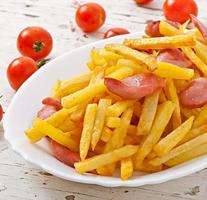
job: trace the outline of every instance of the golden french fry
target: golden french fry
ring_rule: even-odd
[[[92,134],[93,129],[96,115],[97,111],[97,104],[89,104],[86,109],[86,113],[84,118],[82,134],[81,135],[79,151],[80,151],[80,156],[81,160],[84,160],[86,157],[90,146]]]
[[[163,102],[167,101],[166,95],[165,94],[163,90],[161,90],[160,93],[158,101],[160,103],[165,103]]]
[[[98,94],[105,92],[106,88],[104,84],[104,80],[101,80],[96,83],[83,89],[76,92],[67,96],[62,98],[61,102],[62,102],[63,107],[68,108],[70,108],[77,105],[82,103],[82,102],[86,101],[91,98],[97,95]],[[133,70],[129,68],[125,67],[126,68],[121,68],[118,70],[110,74],[109,77],[117,79],[122,79],[129,76],[133,75]]]
[[[160,33],[165,36],[170,36],[179,35],[183,32],[182,31],[176,28],[165,21],[160,21],[159,28]]]
[[[156,68],[156,60],[154,56],[141,52],[134,50],[121,44],[110,44],[105,46],[105,49],[115,52],[135,61],[139,63],[137,64],[143,64],[148,66],[150,70],[152,70]]]
[[[205,133],[201,135],[177,147],[172,150],[167,154],[161,157],[157,158],[154,159],[149,162],[151,165],[156,166],[161,165],[159,164],[165,163],[169,160],[176,157],[177,156],[193,149],[207,143],[207,133]]]
[[[107,143],[110,139],[113,133],[113,132],[110,128],[106,127],[104,127],[102,133],[101,134],[101,138],[100,138],[102,141]]]
[[[105,145],[106,144],[102,141],[99,141],[96,146],[93,152],[94,153],[97,155],[97,154],[101,154],[104,153]]]
[[[114,66],[108,67],[105,69],[105,76],[109,75],[110,73],[114,73],[113,72],[118,70],[119,69],[121,68],[117,65]]]
[[[134,109],[133,114],[137,117],[139,118],[141,114],[142,108],[142,106],[140,102],[138,101],[137,100],[134,104]]]
[[[132,135],[126,135],[124,142],[124,145],[129,145],[129,144],[133,145],[137,145],[140,144],[141,140],[142,140],[142,136]]]
[[[107,108],[111,105],[111,100],[107,99],[100,99],[99,103],[98,104],[98,109],[95,121],[93,130],[92,134],[92,138],[91,143],[92,150],[94,150],[101,136],[102,131],[104,127],[105,117]]]
[[[41,132],[43,134],[48,136],[55,141],[60,144],[61,144],[66,147],[72,150],[73,151],[78,151],[78,144],[73,140],[65,134],[59,129],[52,126],[48,123],[46,121],[39,119],[41,118],[36,118],[33,122],[33,128],[39,132]]]
[[[135,168],[136,169],[137,169],[141,166],[144,159],[152,150],[154,146],[159,140],[167,125],[171,117],[175,107],[173,103],[171,101],[167,101],[162,104],[158,106],[157,114],[156,114],[152,127],[151,131],[149,134],[140,146],[140,148],[138,152],[136,153],[135,158],[136,163]]]
[[[103,66],[103,67],[107,66],[107,62],[105,58],[99,54],[97,49],[93,48],[91,51],[90,55],[91,59],[92,62],[94,67],[99,66]],[[94,69],[93,67],[92,71]]]
[[[175,87],[174,82],[174,81],[170,79],[168,80],[167,81],[166,88],[166,92],[168,99],[172,101],[175,105],[175,109],[173,113],[172,120],[172,124],[174,129],[178,127],[181,123],[181,119],[180,106],[178,95],[177,96],[177,91]]]
[[[202,125],[207,122],[207,105],[206,105],[202,107],[199,114],[198,115],[195,120],[193,125],[194,129],[196,127],[198,127]]]
[[[164,62],[158,62],[157,65],[158,66],[156,70],[154,72],[156,75],[161,77],[168,78],[176,79],[189,80],[194,76],[194,70],[192,69],[182,68],[173,64],[168,63]]]
[[[194,48],[196,54],[206,65],[207,63],[207,56],[206,58],[207,46],[206,45],[198,41],[197,40],[196,45]]]
[[[207,143],[206,143],[204,144],[203,144],[190,150],[175,157],[167,161],[165,164],[166,165],[170,167],[172,167],[176,165],[178,165],[184,162],[191,160],[200,156],[203,155],[207,154]]]
[[[91,171],[93,170],[109,164],[114,163],[118,161],[131,156],[137,152],[138,148],[138,146],[132,145],[128,145],[117,149],[116,149],[110,152],[99,155],[93,157],[77,163],[75,163],[75,168],[77,172],[82,174],[86,172]]]
[[[107,116],[105,125],[110,128],[115,128],[119,127],[121,123],[121,119],[118,117],[108,117]]]
[[[45,138],[45,134],[42,133],[38,131],[33,127],[25,131],[26,136],[28,137],[31,143],[35,143],[42,139],[44,136]]]
[[[174,79],[173,82],[174,80],[174,84],[176,88],[177,92],[178,93],[179,93],[187,88],[189,84],[189,82],[185,80]]]
[[[68,118],[64,121],[64,122],[57,127],[58,128],[62,131],[64,132],[68,132],[77,128],[77,125],[72,121]]]
[[[157,166],[153,166],[149,164],[149,163],[144,161],[142,165],[139,169],[139,171],[147,172],[148,173],[152,173],[161,171],[163,167],[162,165]]]
[[[193,123],[194,118],[193,116],[187,120],[178,127],[175,129],[165,137],[160,140],[154,147],[153,149],[155,153],[159,156],[162,156],[166,154],[174,148],[183,138],[187,135],[191,128]]]
[[[130,178],[132,176],[133,172],[133,165],[132,158],[128,157],[130,158],[126,158],[122,160],[121,161],[121,178],[122,180],[126,180]]]
[[[188,34],[184,35],[179,35],[162,37],[146,38],[130,39],[126,39],[123,44],[131,48],[139,50],[152,49],[160,49],[177,48],[188,47],[192,47],[196,45],[196,40],[194,35],[192,34]]]
[[[127,134],[132,136],[135,135],[136,135],[137,129],[138,128],[134,125],[129,125],[128,129]]]
[[[197,117],[199,115],[200,111],[201,110],[197,108],[195,109],[190,109],[183,107],[180,108],[181,110],[182,115],[186,117],[187,118],[191,118],[189,117],[193,116]]]
[[[157,109],[158,104],[158,100],[160,92],[161,91],[158,91],[146,97],[144,102],[141,114],[137,128],[137,135],[148,135],[152,125]]]
[[[60,89],[62,81],[61,80],[57,80],[55,85],[52,91],[50,96],[53,98],[58,99],[60,99],[62,97]]]

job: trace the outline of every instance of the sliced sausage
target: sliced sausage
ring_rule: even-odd
[[[145,29],[145,32],[148,36],[153,37],[159,37],[164,36],[160,33],[159,28],[160,21],[152,21],[148,23]]]
[[[62,106],[60,100],[50,97],[46,97],[46,98],[42,100],[42,104],[46,105],[53,106],[58,110],[62,109]]]
[[[58,111],[54,106],[44,105],[46,106],[44,106],[38,111],[37,116],[38,117],[44,120],[45,119],[49,118],[49,117]]]

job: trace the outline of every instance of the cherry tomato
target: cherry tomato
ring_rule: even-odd
[[[152,1],[153,0],[135,0],[137,4],[146,4]]]
[[[23,56],[27,56],[34,59],[34,60],[38,60],[44,58],[50,53],[52,49],[53,43],[52,37],[48,31],[43,28],[33,26],[35,27],[28,27],[21,31],[17,39],[17,47],[19,51]]]
[[[117,27],[118,28],[112,28],[105,32],[103,37],[104,39],[120,35],[127,34],[130,32],[126,29]]]
[[[96,3],[87,3],[82,5],[77,9],[76,14],[76,22],[79,27],[85,32],[91,32],[95,31],[101,27],[104,24],[106,16],[104,8],[100,5]]]
[[[13,60],[9,65],[7,71],[7,77],[9,82],[11,86],[14,90],[18,90],[18,88],[22,85],[24,81],[32,75],[38,68],[36,63],[33,59],[23,56],[25,57],[20,57]]]
[[[153,22],[149,22],[146,27],[145,30],[145,32],[148,36],[153,37],[161,37],[162,35],[159,30],[159,27],[160,21],[151,21]]]
[[[196,2],[193,0],[165,0],[164,4],[163,5],[163,9],[165,16],[168,20],[175,21],[181,23],[183,23],[190,18],[190,14],[197,16],[198,12],[198,8]]]
[[[0,106],[0,123],[3,117],[3,109],[1,105]]]

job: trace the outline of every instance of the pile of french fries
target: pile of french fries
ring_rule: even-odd
[[[161,38],[143,38],[126,40],[121,44],[110,44],[101,49],[92,49],[90,56],[91,58],[87,64],[89,71],[83,74],[77,76],[69,80],[58,80],[50,96],[61,100],[63,108],[45,120],[37,118],[33,122],[32,127],[25,132],[32,144],[47,136],[64,146],[75,152],[79,152],[81,161],[75,164],[75,170],[79,173],[89,172],[111,177],[116,169],[120,168],[120,176],[122,180],[127,180],[132,176],[134,171],[155,172],[174,166],[207,153],[207,105],[196,109],[189,109],[182,106],[179,102],[178,93],[186,88],[190,80],[202,76],[207,76],[207,45],[203,44],[203,39],[198,29],[186,30],[187,22],[178,29],[164,21],[160,22],[160,33],[165,36]],[[153,73],[160,77],[165,78],[166,82],[165,88],[150,95],[139,101],[126,99],[122,99],[108,91],[104,83],[104,77],[111,77],[120,80],[133,75],[148,72]],[[196,67],[195,69],[182,68],[169,63],[156,61],[156,56],[161,49],[167,49],[169,48],[179,48]],[[149,49],[154,51],[150,54],[144,51]]]

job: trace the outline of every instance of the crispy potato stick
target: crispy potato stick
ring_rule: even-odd
[[[134,125],[129,125],[127,133],[127,135],[131,135],[130,136],[136,135],[137,129],[138,128]]]
[[[94,153],[97,155],[97,154],[101,154],[104,153],[105,143],[101,141],[99,141],[95,148],[93,152]]]
[[[207,143],[206,143],[202,145],[192,149],[173,158],[167,161],[165,164],[166,165],[170,167],[172,167],[176,165],[178,165],[184,162],[191,160],[200,156],[203,155],[207,154]]]
[[[179,35],[162,37],[148,38],[129,39],[128,39],[124,41],[124,45],[125,45],[131,48],[139,50],[154,49],[160,49],[177,48],[188,47],[192,47],[196,45],[196,40],[194,35],[192,34],[188,34],[184,35]]]
[[[180,106],[179,99],[177,95],[177,91],[174,84],[174,81],[170,79],[167,80],[166,88],[166,92],[168,99],[172,101],[175,105],[175,109],[173,113],[172,119],[172,123],[173,129],[177,128],[181,123],[181,119]]]
[[[90,146],[92,134],[93,129],[96,115],[97,111],[97,104],[88,104],[85,115],[83,124],[83,128],[80,141],[80,148],[79,146],[81,160],[84,160],[86,157]]]
[[[161,165],[159,164],[165,163],[169,160],[176,157],[177,156],[193,149],[207,143],[207,133],[205,133],[201,135],[181,145],[177,147],[172,150],[167,154],[161,157],[157,158],[154,159],[149,162],[151,165],[156,166]]]
[[[187,88],[189,84],[189,82],[185,80],[174,79],[173,82],[174,80],[174,84],[178,93],[179,93]]]
[[[146,97],[145,98],[141,114],[139,122],[137,128],[137,135],[148,135],[152,125],[153,121],[154,120],[157,109],[158,104],[158,100],[160,92],[161,91],[158,91]]]
[[[68,132],[77,128],[77,124],[76,124],[68,118],[64,121],[64,122],[57,127],[58,128],[62,131],[64,132]]]
[[[193,115],[192,117],[185,121],[185,122],[175,129],[165,137],[158,142],[154,147],[153,149],[156,154],[161,157],[162,156],[166,154],[174,148],[187,134],[190,130],[192,126],[194,118]]]
[[[91,60],[93,64],[94,68],[92,70],[97,66],[103,66],[103,67],[107,66],[107,62],[105,58],[98,53],[98,49],[95,49],[95,48],[91,50],[90,54]]]
[[[99,55],[104,57],[107,61],[109,64],[111,61],[116,62],[120,59],[121,59],[121,56],[120,55],[110,51],[104,50],[106,49],[101,48],[100,50],[99,48]]]
[[[133,174],[133,164],[132,159],[133,158],[130,157],[126,158],[122,160],[121,161],[121,178],[122,180],[126,180],[130,178]]]
[[[115,66],[120,67],[128,67],[133,69],[136,74],[141,73],[145,73],[149,72],[146,67],[147,66],[141,65],[140,65],[134,61],[133,60],[125,59],[121,58],[123,59],[119,59],[117,62],[117,65]]]
[[[157,155],[154,151],[151,151],[146,158],[148,160],[150,160],[158,156]]]
[[[101,134],[101,138],[100,138],[102,141],[107,143],[110,139],[113,133],[113,132],[110,128],[106,127],[104,127],[102,133]]]
[[[201,108],[200,112],[196,118],[193,125],[194,129],[196,127],[198,127],[202,125],[207,122],[207,105],[205,105]]]
[[[194,52],[191,48],[187,47],[183,48],[182,49],[182,50],[187,57],[192,61],[190,62],[193,62],[198,69],[206,76],[207,76],[207,66]]]
[[[118,117],[129,107],[133,105],[136,102],[133,100],[122,100],[124,101],[119,101],[112,105],[108,107],[106,114],[107,116]]]
[[[133,114],[137,117],[139,118],[141,114],[142,110],[142,106],[140,102],[138,101],[137,100],[134,104],[134,110]]]
[[[201,110],[197,108],[193,109],[189,109],[184,107],[179,108],[181,109],[181,112],[184,117],[189,118],[192,116],[198,117],[197,116],[199,115],[200,111]]]
[[[164,62],[158,62],[157,64],[158,66],[156,70],[153,72],[157,75],[161,77],[168,78],[176,79],[189,80],[194,76],[194,70],[192,69],[182,68],[173,64],[168,63]]]
[[[197,40],[196,45],[194,48],[196,54],[206,65],[207,63],[207,59],[206,54],[207,50],[207,46],[202,43],[198,41]]]
[[[119,127],[121,123],[121,119],[118,117],[107,117],[106,119],[106,123],[105,123],[107,127],[111,128],[115,128]]]
[[[158,101],[160,103],[165,103],[163,102],[167,101],[166,95],[165,94],[163,90],[161,90],[160,93]]]
[[[191,140],[192,139],[206,132],[207,132],[207,124],[205,124],[201,126],[196,128],[191,129],[188,133],[178,144],[179,145]]]
[[[105,85],[104,84],[104,80],[101,80],[96,83],[83,89],[76,92],[67,96],[62,98],[62,103],[63,107],[68,108],[70,108],[83,102],[88,100],[88,99],[93,97],[105,91],[106,89]],[[126,68],[121,68],[118,70],[110,74],[109,77],[117,79],[119,79],[119,80],[127,77],[133,75],[133,70],[129,68],[125,67]]]
[[[134,50],[121,44],[110,44],[105,46],[105,49],[118,53],[125,57],[133,60],[139,63],[140,64],[144,64],[148,66],[150,70],[152,70],[156,68],[156,60],[154,56],[141,52]]]
[[[129,145],[122,147],[113,151],[96,156],[93,157],[77,163],[75,163],[75,168],[77,172],[82,174],[86,172],[91,171],[100,167],[116,162],[123,159],[131,156],[137,152],[138,148],[138,146],[132,145]]]
[[[48,123],[46,121],[39,119],[41,118],[37,118],[33,121],[33,125],[34,129],[43,134],[48,136],[55,141],[60,144],[61,144],[66,147],[72,150],[73,151],[78,151],[78,144],[73,140],[65,134],[59,129],[52,126]]]
[[[42,139],[44,136],[45,138],[45,134],[42,133],[38,131],[33,127],[31,128],[26,130],[25,133],[26,135],[29,139],[30,143],[34,144],[35,143]]]
[[[113,72],[118,70],[119,69],[121,68],[117,65],[114,66],[108,67],[105,69],[105,76],[111,74],[109,73],[113,73]]]
[[[162,170],[163,166],[161,165],[157,166],[153,166],[149,164],[149,163],[144,161],[142,165],[139,169],[139,171],[150,173],[158,172]]]
[[[100,100],[98,104],[98,109],[95,121],[93,130],[92,134],[92,138],[91,143],[92,150],[94,150],[101,136],[104,126],[106,111],[109,105],[110,107],[111,103],[111,100],[107,99],[100,99]]]
[[[129,144],[133,145],[137,145],[140,144],[141,140],[142,140],[142,136],[132,135],[128,135],[125,137],[124,144],[125,145],[129,145]]]
[[[167,125],[171,117],[175,107],[173,103],[170,101],[166,101],[166,102],[158,106],[157,114],[156,115],[151,131],[141,145],[139,150],[135,156],[135,160],[136,166],[135,164],[135,169],[139,169],[144,159],[152,150],[154,146],[159,140]]]
[[[60,99],[62,97],[60,89],[62,81],[61,80],[57,80],[53,89],[50,96],[53,98]]]
[[[180,35],[182,33],[181,30],[178,29],[171,25],[165,21],[160,21],[159,28],[160,33],[165,36],[169,36]]]
[[[205,41],[201,33],[197,28],[192,28],[194,29],[187,29],[186,28],[185,33],[190,34],[194,34],[198,42],[199,40],[201,43],[205,43]]]

